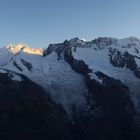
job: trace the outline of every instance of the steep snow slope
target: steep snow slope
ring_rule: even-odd
[[[13,57],[15,55],[11,53],[5,48],[0,48],[0,66],[6,65]]]
[[[37,55],[33,55],[22,52],[20,52],[20,53],[14,56],[12,61],[11,61],[5,66],[3,68],[12,70],[21,73],[25,75],[38,84],[47,90],[47,91],[55,102],[62,105],[66,110],[70,115],[73,110],[73,107],[75,107],[80,111],[85,111],[86,109],[86,101],[85,97],[87,92],[84,82],[81,75],[74,72],[71,68],[64,60],[58,61],[57,58],[57,54],[55,53],[51,53],[53,54],[46,56],[48,57],[44,57]],[[24,64],[22,60],[24,60],[28,64]],[[27,69],[29,64],[31,67],[31,69]]]

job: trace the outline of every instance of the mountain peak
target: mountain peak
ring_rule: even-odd
[[[41,48],[32,48],[25,44],[20,44],[12,45],[14,44],[10,44],[7,46],[6,47],[8,50],[9,51],[14,54],[16,54],[20,52],[21,51],[25,52],[26,53],[40,55],[44,54],[43,53],[43,49]]]
[[[27,46],[23,44],[12,45],[14,44],[10,44],[7,46],[6,47],[8,50],[9,51],[14,54],[18,53],[20,51]]]

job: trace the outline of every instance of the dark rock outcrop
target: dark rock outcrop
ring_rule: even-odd
[[[18,65],[15,60],[14,62],[13,60],[13,64],[19,71],[23,71],[21,67],[19,66]]]
[[[115,67],[120,67],[124,68],[124,67],[129,69],[133,71],[134,71],[135,75],[139,78],[140,78],[140,71],[136,63],[135,58],[137,58],[137,57],[132,55],[127,52],[122,53],[119,51],[115,49],[111,49],[110,47],[110,55],[109,53],[110,59],[110,63]]]
[[[135,61],[134,56],[133,56],[127,52],[123,53],[123,54],[119,51],[115,49],[110,49],[110,61],[112,65],[113,63],[113,66],[118,67],[125,67],[130,69],[131,70],[135,70],[137,66]]]
[[[92,40],[93,41],[90,43],[95,44],[100,48],[102,48],[104,46],[109,46],[116,43],[118,41],[116,39],[104,37],[99,37],[99,38]]]
[[[28,62],[23,59],[21,59],[22,64],[30,71],[31,71],[33,67],[31,63]]]

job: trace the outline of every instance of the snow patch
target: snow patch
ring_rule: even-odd
[[[11,79],[15,81],[22,81],[21,77],[17,75],[13,75],[13,77]]]

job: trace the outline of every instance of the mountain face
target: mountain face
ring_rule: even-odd
[[[65,111],[60,107],[55,105],[49,98],[49,97],[45,91],[39,86],[30,80],[25,76],[9,70],[4,69],[0,69],[0,125],[0,139],[5,140],[26,140],[34,139],[36,140],[41,139],[45,140],[46,139],[55,140],[59,137],[62,139],[71,139],[72,135],[70,133],[69,127],[70,127],[68,119],[66,117]]]
[[[35,121],[40,120],[45,117],[46,124],[50,122],[51,127],[47,128],[43,125],[40,129],[37,127],[37,130],[33,130],[33,132],[37,131],[38,136],[52,140],[58,138],[45,134],[48,130],[52,132],[47,134],[49,134],[58,132],[60,139],[72,139],[89,140],[93,139],[98,140],[135,140],[140,139],[139,130],[140,132],[140,86],[140,40],[134,37],[124,39],[120,39],[104,37],[105,38],[98,38],[91,41],[87,41],[76,38],[71,39],[58,44],[50,44],[47,49],[32,49],[25,45],[10,45],[4,48],[1,48],[0,63],[1,72],[0,77],[0,86],[2,86],[0,93],[6,93],[5,96],[1,94],[3,101],[11,100],[7,103],[11,106],[10,102],[15,102],[16,106],[21,106],[20,102],[27,105],[21,107],[22,113],[26,117],[29,105],[26,96],[29,96],[31,103],[35,101],[35,105],[38,110],[35,109],[31,114],[31,118],[21,118],[29,121],[33,118],[32,115],[39,116]],[[31,130],[36,128],[36,126],[32,125]],[[13,134],[13,132],[8,132],[8,135]],[[44,101],[40,103],[40,98]],[[47,112],[51,117],[47,117]],[[21,125],[17,127],[25,128]],[[56,116],[59,119],[52,118]],[[34,134],[29,131],[30,135]],[[49,107],[49,111],[45,109]],[[52,121],[56,121],[57,125]],[[38,122],[37,126],[42,122]],[[7,83],[12,83],[7,86]],[[58,112],[57,115],[53,112]],[[48,101],[47,95],[50,99]],[[6,104],[2,102],[3,106]],[[17,99],[19,99],[16,105]],[[27,125],[25,129],[29,126]]]

